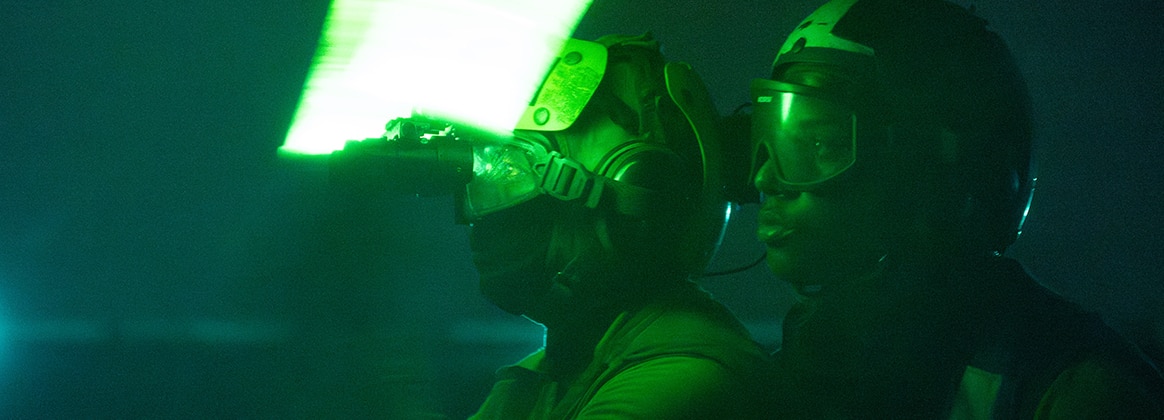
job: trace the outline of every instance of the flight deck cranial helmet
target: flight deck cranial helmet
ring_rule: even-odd
[[[834,0],[820,7],[797,26],[778,51],[770,78],[752,81],[754,168],[768,160],[772,177],[782,191],[803,192],[839,187],[855,172],[885,170],[888,161],[896,171],[910,171],[906,177],[929,186],[931,194],[941,195],[962,235],[971,235],[992,253],[1000,253],[1016,239],[1028,210],[1033,186],[1029,94],[1006,46],[996,35],[985,28],[986,22],[959,6],[935,0]],[[784,78],[790,68],[821,68],[837,76],[819,84]]]
[[[606,36],[595,42],[570,39],[520,120],[512,140],[479,154],[472,177],[461,200],[462,217],[469,222],[505,216],[500,213],[535,200],[569,204],[561,215],[536,215],[538,221],[561,225],[580,224],[573,227],[600,244],[596,252],[615,256],[619,263],[633,266],[612,269],[621,272],[637,270],[675,270],[689,274],[701,273],[720,242],[726,217],[727,203],[723,196],[716,122],[718,115],[703,83],[689,65],[664,60],[655,41],[649,36]],[[509,312],[523,312],[537,293],[516,290],[518,285],[502,290],[483,290],[493,302]],[[483,244],[480,248],[497,248],[505,245]]]

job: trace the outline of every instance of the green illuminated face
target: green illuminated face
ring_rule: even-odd
[[[843,181],[832,178],[851,167],[856,141],[851,140],[853,124],[848,114],[829,112],[827,107],[810,106],[791,109],[788,115],[779,115],[783,121],[803,123],[801,127],[774,130],[758,139],[763,143],[759,149],[769,153],[757,155],[759,168],[753,181],[764,196],[759,217],[758,239],[767,245],[769,267],[782,279],[804,288],[833,283],[864,274],[874,268],[901,230],[905,215],[896,213],[892,191],[900,185],[883,171],[867,170],[847,174]],[[803,86],[820,87],[834,79],[818,67],[792,66],[781,77],[782,81]],[[814,138],[812,152],[803,156],[790,156],[804,151],[790,145],[803,143],[804,138]],[[753,121],[757,127],[771,126],[771,121]],[[820,135],[804,136],[810,129]],[[807,158],[810,164],[797,163]]]
[[[878,178],[854,180],[835,190],[799,192],[782,191],[767,169],[756,175],[755,184],[764,195],[759,216],[757,235],[759,240],[767,245],[767,263],[774,273],[783,280],[798,286],[824,285],[860,275],[872,269],[888,249],[888,239],[895,233],[895,225],[899,218],[890,211],[889,197],[884,191],[893,185]]]

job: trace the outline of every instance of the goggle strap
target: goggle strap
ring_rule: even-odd
[[[559,200],[568,201],[582,200],[582,204],[589,208],[596,208],[602,203],[607,203],[618,213],[633,216],[645,216],[650,209],[663,204],[667,197],[660,192],[623,182],[616,181],[594,174],[586,169],[579,163],[556,152],[552,152],[545,163],[535,165],[535,169],[542,174],[540,187],[546,194]]]
[[[535,171],[542,173],[540,188],[548,195],[564,201],[571,201],[586,197],[588,206],[592,201],[595,206],[602,191],[601,183],[595,181],[595,176],[584,168],[579,162],[567,158],[556,152],[551,152],[546,162],[535,165]]]

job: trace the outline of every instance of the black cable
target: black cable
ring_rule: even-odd
[[[703,277],[710,277],[734,274],[748,270],[755,267],[765,260],[767,251],[761,254],[759,258],[745,266],[733,268],[721,271],[707,272],[703,274]]]

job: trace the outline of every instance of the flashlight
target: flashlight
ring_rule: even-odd
[[[463,188],[473,177],[473,147],[470,141],[462,138],[451,124],[422,116],[415,115],[411,117],[393,119],[386,124],[384,135],[376,138],[348,141],[343,149],[332,153],[329,159],[329,174],[331,186],[352,194],[393,194],[429,197],[449,194]]]

